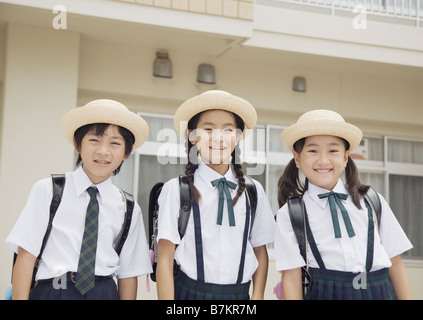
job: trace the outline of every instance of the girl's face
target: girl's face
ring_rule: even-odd
[[[337,183],[343,171],[347,164],[348,160],[349,151],[346,151],[344,142],[341,138],[333,136],[311,136],[306,138],[304,146],[300,153],[294,152],[294,158],[297,167],[301,169],[304,174],[312,184],[331,191]]]
[[[83,167],[83,169],[87,175],[94,184],[98,184],[108,179],[112,174],[128,156],[125,155],[125,140],[119,132],[118,126],[110,125],[101,136],[96,135],[94,130],[89,131],[82,139],[80,150],[75,146],[76,152],[81,155]]]
[[[234,151],[235,147],[239,140],[241,132],[239,129],[237,130],[235,119],[232,113],[222,110],[210,110],[202,113],[198,122],[196,129],[188,132],[191,143],[196,144],[201,156],[202,162],[217,170],[215,171],[226,173],[232,152]]]

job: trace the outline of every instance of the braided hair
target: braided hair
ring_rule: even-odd
[[[200,112],[191,118],[188,123],[186,135],[186,150],[188,157],[188,162],[185,169],[185,173],[188,181],[192,197],[192,201],[198,203],[201,198],[201,194],[194,184],[194,173],[198,167],[198,163],[193,163],[192,159],[198,157],[198,150],[196,145],[192,144],[188,136],[188,131],[191,131],[197,128],[198,123],[203,112]],[[238,143],[231,155],[232,157],[231,164],[232,162],[233,171],[238,181],[238,190],[236,195],[233,200],[233,205],[235,205],[245,189],[245,183],[244,174],[240,157],[241,152]],[[237,114],[231,113],[234,117],[237,129],[244,131],[244,122]]]

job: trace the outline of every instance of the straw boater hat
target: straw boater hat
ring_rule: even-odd
[[[62,132],[66,139],[72,144],[74,143],[74,134],[77,129],[87,124],[100,123],[107,123],[120,126],[126,128],[134,135],[135,139],[133,150],[134,150],[141,146],[147,139],[149,131],[148,125],[143,118],[131,111],[125,106],[117,101],[105,99],[101,99],[92,101],[81,107],[78,107],[70,111],[62,118],[61,125]]]
[[[286,148],[292,152],[294,151],[293,146],[295,142],[303,138],[315,135],[328,135],[340,137],[348,141],[350,145],[349,151],[353,150],[360,144],[362,137],[362,132],[358,127],[346,122],[341,115],[333,111],[327,110],[314,110],[305,113],[300,117],[296,123],[283,130],[280,136],[282,141]]]
[[[217,109],[228,111],[236,114],[243,120],[245,125],[242,139],[247,136],[255,126],[257,119],[257,114],[255,109],[248,101],[224,91],[218,90],[210,90],[186,100],[177,110],[174,116],[174,124],[177,132],[184,138],[188,121],[197,114],[203,111]]]

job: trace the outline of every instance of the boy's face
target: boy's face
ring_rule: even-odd
[[[94,130],[89,131],[82,139],[80,150],[79,151],[75,145],[76,152],[81,155],[83,169],[87,175],[94,184],[98,184],[108,179],[116,169],[120,166],[122,162],[128,158],[125,154],[125,140],[119,132],[118,126],[110,125],[105,131],[102,136],[97,136]]]

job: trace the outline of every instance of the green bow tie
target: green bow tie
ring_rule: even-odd
[[[235,220],[233,208],[232,199],[229,188],[235,190],[237,186],[236,184],[232,182],[227,180],[224,177],[222,178],[211,181],[212,186],[218,186],[219,196],[218,211],[217,224],[222,226],[223,215],[224,195],[226,195],[226,198],[228,210],[229,226],[235,226]]]
[[[355,235],[348,213],[340,200],[345,200],[348,198],[348,194],[336,193],[332,191],[327,193],[317,195],[320,199],[328,197],[329,203],[335,235],[335,238],[341,238],[341,233],[335,203],[337,204],[340,210],[347,230],[349,237],[354,237]]]

